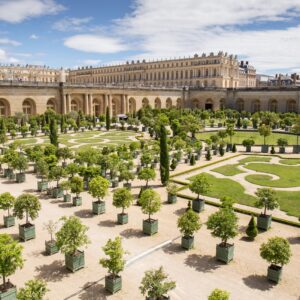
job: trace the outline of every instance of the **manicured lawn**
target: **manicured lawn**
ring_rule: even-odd
[[[221,174],[225,176],[232,176],[245,172],[239,169],[238,168],[239,164],[229,164],[231,165],[226,165],[219,167],[215,169],[212,169],[213,172],[216,172]]]
[[[256,132],[236,132],[234,136],[232,138],[232,142],[236,144],[242,144],[243,140],[247,139],[251,139],[250,138],[254,140],[256,145],[260,145],[263,144],[263,137],[258,134],[260,133]],[[297,144],[296,143],[296,137],[295,135],[287,134],[276,133],[272,133],[269,137],[266,138],[266,144],[273,145],[277,145],[277,141],[280,137],[281,138],[287,139],[289,145]],[[199,133],[197,134],[197,138],[204,140],[208,139],[211,136],[217,134],[217,132],[202,132],[204,133]],[[230,141],[229,137],[226,137],[224,141],[229,142]]]
[[[237,182],[230,179],[219,179],[212,175],[207,173],[202,173],[207,176],[208,181],[211,186],[210,191],[206,194],[204,195],[220,199],[225,196],[228,196],[235,200],[235,202],[246,205],[250,206],[254,206],[256,199],[257,198],[253,196],[245,193],[245,189],[242,185]]]
[[[239,160],[239,163],[243,164],[251,162],[270,162],[271,160],[271,158],[270,157],[260,156],[249,156],[249,157]]]
[[[280,205],[280,209],[283,211],[284,211],[289,215],[300,217],[300,193],[299,191],[289,192],[281,191],[277,191],[278,201]]]
[[[33,138],[29,138],[31,139],[17,139],[17,141],[21,143],[23,145],[29,145],[27,146],[33,145],[37,143],[37,139]]]
[[[283,159],[279,161],[279,163],[287,165],[296,165],[300,164],[300,159]]]
[[[265,175],[249,175],[245,177],[246,180],[254,184],[271,187],[280,187],[285,188],[292,187],[296,187],[300,186],[300,167],[296,166],[288,166],[268,164],[252,163],[245,166],[248,169],[263,173],[272,174],[276,175],[281,178],[273,181],[269,176]]]

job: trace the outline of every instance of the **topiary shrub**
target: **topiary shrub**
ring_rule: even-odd
[[[249,222],[248,226],[246,230],[246,233],[249,238],[249,239],[254,240],[258,233],[258,231],[256,223],[255,218],[252,216]]]

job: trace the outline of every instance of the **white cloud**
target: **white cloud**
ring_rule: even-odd
[[[99,64],[101,61],[102,60],[92,59],[87,59],[83,61],[83,65],[92,66],[94,66],[99,65]]]
[[[88,17],[84,18],[67,18],[60,20],[53,24],[53,28],[59,31],[67,32],[68,31],[81,31],[85,29],[84,25],[88,24],[92,19],[92,17]]]
[[[13,63],[13,64],[21,62],[19,60],[15,58],[8,55],[5,50],[1,49],[0,50],[0,62],[3,63],[7,64],[8,63]]]
[[[17,41],[6,38],[0,38],[0,44],[2,45],[17,46],[21,45],[21,43]]]
[[[11,23],[19,23],[23,21],[32,17],[38,17],[44,15],[56,14],[65,8],[54,0],[0,0],[0,21],[5,21]]]
[[[31,34],[29,38],[33,40],[35,40],[39,39],[39,36],[35,35],[37,34],[32,34],[32,36]]]
[[[67,47],[81,51],[85,52],[100,53],[114,53],[126,50],[128,48],[118,39],[104,36],[96,35],[82,34],[84,35],[77,35],[67,38],[64,43]]]

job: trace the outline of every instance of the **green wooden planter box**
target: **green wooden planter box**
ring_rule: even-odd
[[[246,152],[251,152],[251,148],[253,147],[249,146],[246,146]]]
[[[181,241],[181,247],[184,249],[189,250],[193,248],[194,246],[194,237],[192,236],[182,236]]]
[[[13,216],[5,216],[3,217],[4,221],[4,225],[6,229],[7,228],[11,227],[15,225],[15,217]]]
[[[115,276],[117,277],[110,276],[106,276],[105,279],[105,289],[111,293],[112,294],[113,294],[121,290],[122,288],[122,280],[121,276]]]
[[[82,251],[77,251],[77,252],[75,255],[65,254],[65,264],[67,269],[73,272],[75,272],[80,269],[85,267],[85,261],[84,252]]]
[[[82,204],[82,197],[73,197],[72,202],[74,207],[75,206],[81,206]]]
[[[119,186],[119,183],[117,179],[115,179],[111,181],[112,187],[113,188],[115,188]]]
[[[12,173],[13,175],[13,169],[9,168],[5,169],[4,170],[4,176],[5,178],[9,178],[11,175]]]
[[[147,220],[143,220],[143,233],[147,235],[151,235],[149,236],[156,234],[158,231],[158,220],[151,219],[149,223],[149,221],[148,218]]]
[[[204,210],[205,202],[205,200],[201,199],[194,199],[192,202],[192,207],[193,211],[200,213],[200,212]]]
[[[26,177],[25,174],[26,173],[17,173],[16,176],[16,181],[17,183],[21,183],[25,182]]]
[[[132,186],[132,184],[130,183],[123,183],[123,187],[129,189],[127,190],[131,190]]]
[[[35,225],[31,224],[30,225],[32,226],[26,227],[26,224],[22,225],[19,225],[19,238],[25,242],[28,240],[33,239],[35,239],[36,235],[35,229]]]
[[[128,222],[128,214],[126,213],[123,214],[121,213],[117,215],[118,223],[119,224],[124,225],[122,224],[127,224]]]
[[[285,152],[285,147],[280,147],[279,149],[279,153],[282,154],[286,153]]]
[[[104,214],[106,210],[106,205],[105,201],[96,201],[92,203],[92,208],[93,214],[98,215]]]
[[[216,256],[217,260],[224,262],[227,264],[232,260],[233,260],[234,254],[234,245],[229,245],[228,243],[226,247],[222,246],[222,244],[220,244],[216,246]]]
[[[17,291],[16,287],[13,287],[4,292],[0,292],[0,300],[17,300]]]
[[[52,241],[45,241],[45,251],[47,255],[51,255],[55,254],[59,252],[59,250],[57,246],[55,241],[51,242]]]
[[[264,153],[269,153],[269,145],[262,145],[261,148],[261,152]]]
[[[170,296],[161,296],[160,298],[156,298],[146,297],[146,300],[158,300],[156,299],[163,300],[170,300],[171,299]]]
[[[168,194],[168,202],[169,204],[173,204],[177,202],[177,195],[174,195]]]
[[[44,182],[40,181],[37,183],[38,191],[41,192],[46,191],[48,188],[48,182],[44,181],[42,181]]]
[[[70,202],[71,200],[71,195],[69,194],[64,194],[63,199],[64,202]]]
[[[279,283],[280,279],[281,281],[282,273],[282,267],[274,265],[272,265],[268,267],[267,276],[268,280],[273,281],[271,282]]]
[[[8,178],[11,180],[15,180],[16,178],[16,174],[12,172],[12,173],[9,174]]]
[[[293,153],[300,153],[300,145],[294,145],[293,148]]]
[[[62,198],[64,194],[64,192],[62,188],[60,187],[55,187],[57,188],[53,188],[52,191],[52,197],[56,199],[58,198]]]
[[[267,231],[271,226],[272,219],[272,215],[264,215],[262,214],[257,217],[257,228],[261,230]]]

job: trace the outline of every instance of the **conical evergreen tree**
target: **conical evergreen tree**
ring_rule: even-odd
[[[167,144],[167,133],[164,125],[161,125],[160,132],[160,169],[161,183],[164,185],[166,185],[169,180],[169,154]]]
[[[258,231],[256,223],[255,218],[252,216],[250,220],[247,228],[246,231],[247,236],[252,240],[254,240],[258,233]]]
[[[195,165],[195,158],[194,154],[192,154],[190,160],[190,165],[193,166]]]
[[[106,112],[106,130],[109,131],[110,129],[110,120],[111,122],[110,115],[110,110],[108,106],[107,105]]]
[[[60,124],[61,133],[65,132],[64,131],[65,118],[64,115],[61,115],[61,119]]]
[[[53,118],[51,118],[50,123],[50,132],[49,136],[50,140],[50,143],[55,146],[58,147],[58,138],[57,127],[56,120]]]

